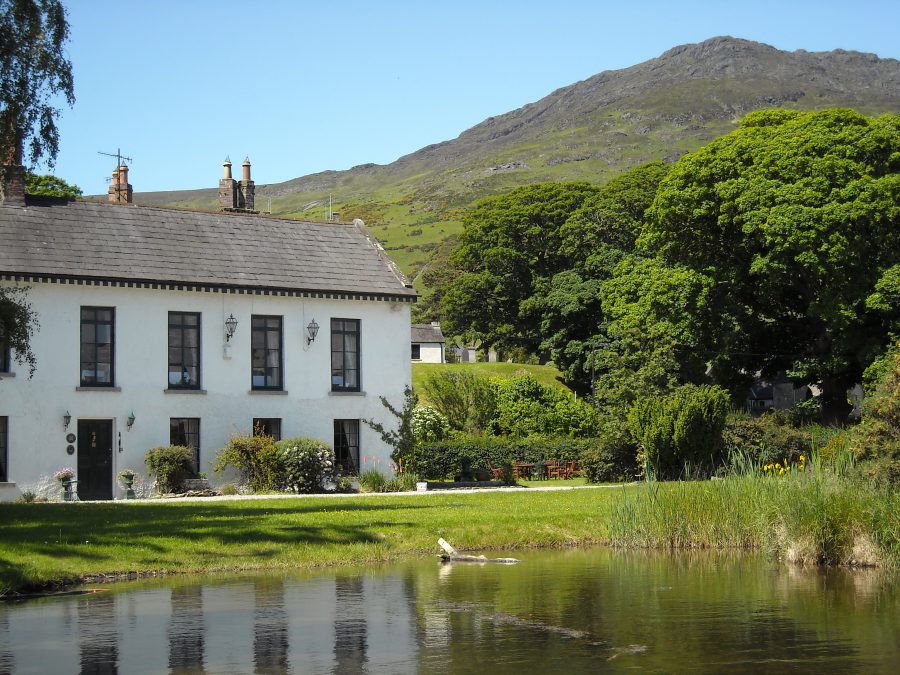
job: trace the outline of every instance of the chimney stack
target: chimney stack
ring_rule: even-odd
[[[23,206],[25,205],[25,167],[20,164],[13,164],[11,165],[0,166],[0,204]]]
[[[224,165],[224,176],[219,183],[219,207],[220,211],[258,213],[255,209],[255,185],[251,178],[251,165],[249,158],[245,158],[242,167],[242,180],[238,182],[232,178],[232,165],[229,158],[226,158]]]
[[[224,176],[219,183],[219,208],[224,211],[229,210],[233,210],[236,206],[236,201],[235,197],[236,189],[236,184],[232,177],[230,157],[226,157],[224,164]]]
[[[251,164],[248,157],[245,157],[242,167],[242,179],[239,185],[239,206],[249,211],[253,211],[255,207],[255,185],[251,178]]]
[[[0,204],[5,204],[19,206],[25,206],[25,168],[22,164],[21,157],[21,143],[17,141],[8,154],[3,165],[0,165]]]
[[[132,187],[128,182],[128,165],[121,164],[112,174],[112,181],[108,191],[108,200],[110,203],[123,204],[131,204],[133,200],[133,192]]]

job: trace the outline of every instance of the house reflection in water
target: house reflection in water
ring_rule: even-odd
[[[235,672],[250,673],[344,673],[359,672],[362,667],[382,672],[416,670],[416,613],[400,576],[355,575],[297,580],[268,577],[194,585],[183,584],[99,593],[72,598],[40,600],[15,606],[0,607],[0,672],[71,672],[75,662],[82,673],[150,672],[195,673]]]

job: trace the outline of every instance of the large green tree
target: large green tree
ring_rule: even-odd
[[[82,190],[76,185],[70,184],[65,180],[53,175],[41,175],[31,172],[27,172],[26,175],[25,187],[26,193],[32,195],[56,197],[71,199],[76,199],[82,195]]]
[[[538,352],[541,342],[539,316],[535,316],[523,302],[531,298],[540,284],[568,267],[568,261],[561,249],[561,226],[588,198],[600,189],[585,183],[544,183],[519,188],[505,195],[481,200],[465,217],[459,248],[452,254],[451,263],[459,272],[449,283],[441,302],[448,333],[468,335],[481,340],[486,348],[514,349],[530,353]]]
[[[861,379],[864,367],[889,343],[889,333],[900,330],[900,309],[897,305],[897,266],[900,262],[900,116],[867,117],[850,110],[829,110],[813,113],[769,109],[748,115],[737,130],[682,158],[661,184],[638,245],[669,268],[689,270],[712,283],[697,287],[703,301],[684,302],[682,307],[660,307],[653,292],[633,309],[648,306],[661,315],[680,312],[694,321],[694,343],[679,345],[712,364],[714,372],[723,382],[761,370],[766,374],[785,369],[798,379],[820,385],[825,419],[842,420],[849,411],[845,389]],[[675,326],[684,321],[670,318]]]
[[[0,158],[4,164],[20,164],[23,145],[28,144],[28,160],[33,164],[44,157],[52,167],[58,152],[59,137],[56,121],[59,110],[53,105],[60,97],[71,106],[75,101],[71,63],[63,53],[69,32],[65,9],[59,0],[0,0]]]

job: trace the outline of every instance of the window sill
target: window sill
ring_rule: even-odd
[[[16,377],[16,373],[14,372],[0,372],[0,379],[10,378],[14,378]]]
[[[121,392],[121,387],[95,386],[78,386],[74,389],[77,391],[83,391],[106,392]]]
[[[252,395],[288,395],[288,390],[268,390],[256,389],[252,389],[247,392]]]
[[[177,394],[200,395],[206,395],[208,390],[198,389],[182,389],[168,388],[163,390],[165,394]]]
[[[328,396],[362,396],[362,397],[366,396],[366,391],[330,391]]]

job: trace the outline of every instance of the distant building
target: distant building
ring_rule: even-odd
[[[445,340],[441,330],[439,321],[428,324],[412,324],[411,329],[411,358],[413,362],[434,363],[445,363]]]

